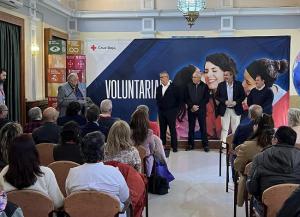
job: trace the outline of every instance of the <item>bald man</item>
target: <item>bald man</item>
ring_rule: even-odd
[[[58,144],[60,135],[60,128],[56,123],[56,121],[58,117],[58,113],[56,109],[52,107],[49,107],[44,110],[43,115],[43,125],[33,131],[32,136],[36,144],[43,143],[51,143]]]
[[[59,115],[60,117],[65,115],[67,106],[68,106],[70,102],[75,101],[79,102],[81,105],[84,104],[84,100],[83,91],[79,88],[78,83],[79,82],[78,75],[75,73],[70,73],[67,78],[67,82],[58,87],[58,91],[57,100],[57,104],[59,111]]]

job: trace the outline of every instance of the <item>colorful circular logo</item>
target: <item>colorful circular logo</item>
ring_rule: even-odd
[[[300,53],[299,53],[296,58],[295,61],[293,71],[293,80],[295,88],[299,96],[300,94]]]

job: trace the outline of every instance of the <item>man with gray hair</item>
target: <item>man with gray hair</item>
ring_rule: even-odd
[[[297,134],[296,146],[299,147],[300,147],[300,109],[298,108],[290,108],[288,112],[288,124]]]
[[[104,99],[106,100],[102,100],[100,104],[100,110],[101,114],[99,116],[98,122],[100,129],[100,130],[105,136],[105,138],[107,138],[109,131],[111,127],[114,123],[115,121],[119,120],[119,118],[115,118],[111,116],[112,114],[112,101],[109,99]]]
[[[77,74],[75,73],[70,73],[67,78],[67,82],[58,87],[57,104],[57,106],[59,110],[59,115],[60,117],[65,115],[67,107],[70,102],[75,101],[79,102],[81,105],[85,104],[85,102],[83,92],[78,85],[79,79]]]
[[[8,116],[8,109],[6,105],[4,104],[0,104],[0,129],[7,123],[11,121],[7,118]]]
[[[29,121],[24,127],[24,133],[32,133],[34,129],[35,129],[41,126],[42,124],[42,112],[40,108],[38,107],[32,107],[28,112]]]

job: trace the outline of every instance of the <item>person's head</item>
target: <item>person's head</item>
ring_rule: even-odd
[[[0,137],[1,155],[2,161],[5,161],[3,162],[8,163],[8,150],[12,143],[14,139],[15,138],[24,132],[21,125],[17,123],[13,122],[9,122],[2,127],[0,131]]]
[[[100,161],[103,161],[104,157],[104,135],[101,133],[97,131],[86,134],[83,138],[81,144],[81,152],[85,163],[96,163]]]
[[[100,104],[100,110],[102,114],[110,114],[111,116],[112,110],[112,101],[109,99],[104,99],[106,100],[102,100]]]
[[[259,105],[254,104],[250,106],[248,112],[248,117],[252,120],[256,120],[262,116],[263,110],[261,106]]]
[[[0,118],[3,119],[7,118],[8,114],[8,109],[6,105],[5,104],[1,104],[0,107]]]
[[[34,120],[41,120],[42,118],[42,112],[40,108],[38,107],[34,107],[30,109],[29,108],[28,115],[29,119],[33,121]]]
[[[43,112],[43,121],[46,122],[56,122],[56,121],[58,117],[58,113],[56,109],[52,107],[50,107],[46,108]]]
[[[73,101],[69,103],[66,110],[66,114],[67,116],[71,116],[78,115],[81,110],[81,106],[79,102],[75,101]]]
[[[249,94],[252,89],[256,87],[256,80],[257,76],[261,76],[261,79],[264,80],[265,84],[267,87],[271,87],[277,79],[278,75],[287,71],[288,71],[288,62],[285,60],[273,60],[265,58],[261,58],[263,59],[258,59],[254,61],[248,66],[247,67],[244,73],[244,80],[242,84],[247,95]]]
[[[257,89],[258,89],[262,88],[265,84],[265,80],[259,75],[257,75],[255,79],[255,85]]]
[[[235,77],[237,71],[236,69],[236,65],[233,59],[228,56],[227,54],[223,53],[216,53],[210,55],[206,57],[205,64],[205,72],[204,70],[206,84],[208,85],[209,89],[215,90],[220,82],[224,81],[224,72],[227,71],[231,72]]]
[[[275,133],[274,138],[276,144],[284,144],[292,146],[294,146],[296,142],[297,137],[297,133],[290,127],[286,126],[280,126]]]
[[[0,69],[0,80],[2,84],[6,79],[7,77],[7,73],[5,69]]]
[[[254,121],[254,128],[253,126],[254,133],[252,137],[254,139],[255,137],[257,141],[257,145],[261,146],[263,148],[268,146],[272,144],[272,138],[274,134],[274,121],[271,115],[266,114],[262,114],[262,116]]]
[[[197,71],[198,72],[194,72],[192,76],[192,80],[194,84],[199,84],[201,80],[201,73]]]
[[[70,142],[77,144],[79,144],[81,140],[80,134],[81,130],[79,125],[78,123],[74,121],[69,121],[71,122],[67,122],[62,128],[60,135],[61,144],[64,144]]]
[[[300,109],[296,108],[290,108],[288,112],[288,125],[291,127],[300,126]]]
[[[107,140],[107,144],[105,149],[106,153],[110,156],[113,156],[117,154],[122,150],[128,150],[132,145],[131,135],[131,131],[129,126],[125,121],[119,120],[114,123],[111,128],[108,134]]]
[[[167,71],[164,71],[159,74],[160,78],[160,81],[162,85],[166,86],[169,82],[169,75]]]
[[[67,78],[67,81],[70,83],[73,88],[77,85],[78,85],[79,79],[77,73],[70,73]]]
[[[86,116],[87,121],[92,122],[93,122],[97,121],[100,113],[99,107],[98,106],[93,104],[94,105],[92,105],[87,109]]]
[[[148,134],[149,124],[149,119],[148,115],[145,111],[141,110],[137,110],[132,114],[130,123],[130,127],[132,131],[132,137],[133,141],[136,146],[140,145],[144,144],[143,143],[146,139]]]
[[[136,110],[144,110],[148,115],[149,113],[149,107],[146,105],[141,105],[137,106]]]
[[[22,189],[28,187],[32,185],[36,182],[38,176],[42,176],[43,174],[40,168],[40,164],[39,157],[34,141],[30,134],[23,134],[16,137],[9,148],[8,153],[9,168],[5,176],[6,181],[18,189]]]
[[[224,74],[224,80],[230,84],[232,83],[234,79],[234,75],[233,72],[229,71],[225,71]]]

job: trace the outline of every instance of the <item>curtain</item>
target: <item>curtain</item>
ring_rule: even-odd
[[[4,68],[7,72],[7,78],[4,84],[4,89],[6,96],[6,104],[9,110],[9,119],[15,121],[20,121],[21,117],[20,112],[20,69],[21,71],[20,64],[21,64],[20,59],[20,27],[15,25],[0,21],[0,64],[1,68]]]

